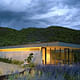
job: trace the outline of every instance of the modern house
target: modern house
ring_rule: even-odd
[[[80,62],[80,45],[76,44],[67,43],[61,42],[47,42],[45,43],[40,43],[30,44],[24,45],[10,46],[0,47],[0,57],[4,57],[3,58],[5,57],[19,60],[23,60],[27,58],[28,57],[30,53],[31,53],[35,54],[32,56],[34,56],[33,58],[33,62],[37,64],[72,64],[76,62]]]

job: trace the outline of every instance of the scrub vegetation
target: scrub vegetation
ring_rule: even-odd
[[[27,44],[30,43],[47,42],[57,41],[69,43],[73,43],[80,44],[80,30],[75,30],[61,27],[51,26],[47,28],[26,28],[21,30],[17,30],[9,28],[6,28],[0,27],[0,46],[4,46],[15,45]]]
[[[0,56],[0,62],[3,62],[13,64],[19,65],[23,64],[23,61],[13,60],[10,58],[11,59],[7,58],[1,58]]]
[[[24,60],[27,61],[30,65],[31,61],[32,63],[33,53],[30,53],[28,57],[26,57],[28,58]]]
[[[28,63],[22,66],[25,68],[28,67],[32,68],[36,66],[35,65],[32,61],[33,57],[33,53],[28,54],[30,55],[25,59],[25,63],[26,62]]]
[[[47,66],[43,66],[40,65],[36,66],[37,67],[30,69],[31,68],[27,68],[25,72],[21,74],[18,74],[18,73],[14,75],[9,76],[8,79],[11,80],[80,80],[80,65],[75,65],[71,66],[67,65],[61,66],[57,65],[59,66],[49,66],[51,65]]]

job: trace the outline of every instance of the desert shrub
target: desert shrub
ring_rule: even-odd
[[[23,64],[23,61],[14,60],[13,59],[11,63],[13,64],[17,64],[19,65]]]
[[[14,64],[20,65],[23,64],[23,61],[14,60],[13,61],[11,57],[10,59],[8,58],[0,58],[0,62],[2,62]]]
[[[12,62],[12,60],[8,58],[0,58],[0,60],[1,62],[10,63]]]

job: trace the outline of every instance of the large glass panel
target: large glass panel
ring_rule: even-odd
[[[73,49],[72,52],[74,56],[74,63],[80,63],[80,49]]]
[[[51,65],[52,64],[72,64],[74,60],[74,56],[71,49],[67,48],[62,49],[64,48],[60,49],[62,48],[56,48],[52,49],[51,47],[50,55],[51,53],[50,58]]]
[[[48,46],[46,49],[46,64],[50,64],[50,48]]]
[[[61,52],[61,48],[59,49],[54,48],[54,50],[51,50],[51,64],[59,64],[63,62],[62,60],[62,56],[63,57]]]

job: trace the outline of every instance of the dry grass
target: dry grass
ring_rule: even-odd
[[[21,68],[21,67],[17,65],[11,64],[0,62],[0,75],[10,74],[18,71],[19,72],[23,70],[23,68]]]

